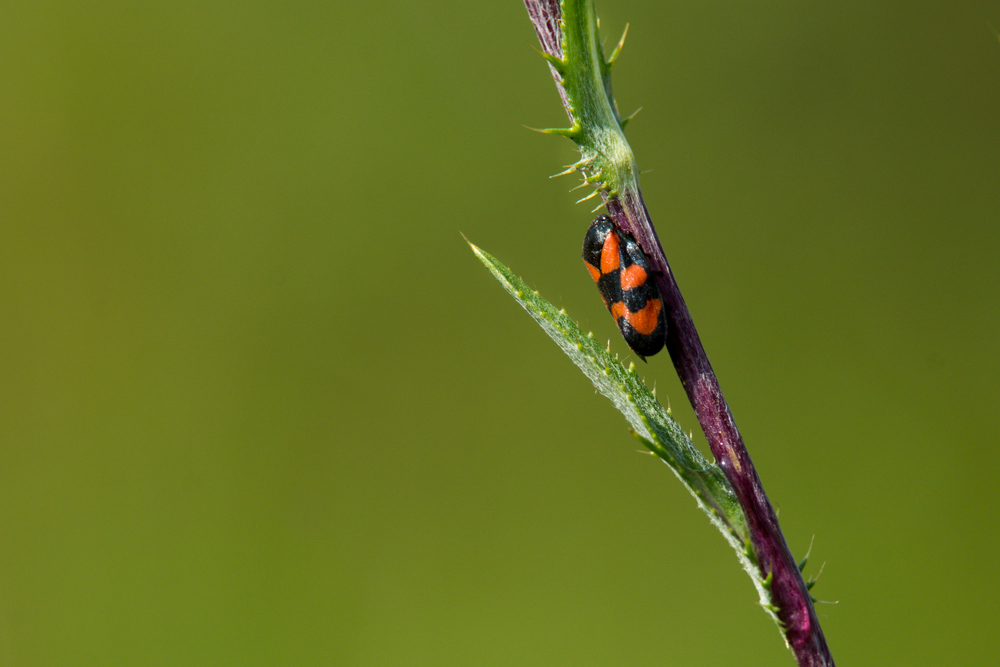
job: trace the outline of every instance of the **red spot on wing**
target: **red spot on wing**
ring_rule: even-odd
[[[647,274],[643,268],[637,264],[632,265],[624,268],[621,272],[621,286],[623,290],[627,290],[642,286],[646,282]]]
[[[616,233],[612,232],[608,234],[603,244],[601,254],[601,264],[600,269],[602,274],[606,274],[619,268],[620,264],[619,240]]]
[[[658,325],[660,313],[662,309],[662,302],[658,299],[647,300],[646,306],[640,311],[635,313],[629,312],[625,308],[625,319],[637,332],[643,335],[649,335],[653,333]]]
[[[622,301],[618,301],[611,304],[610,309],[612,315],[616,322],[620,318],[624,317],[628,320],[629,312]]]
[[[598,281],[601,275],[600,269],[585,261],[585,264],[593,279],[596,283]]]

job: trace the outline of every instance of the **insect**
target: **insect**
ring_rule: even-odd
[[[653,278],[649,260],[631,234],[621,231],[607,215],[600,215],[592,222],[583,244],[583,259],[619,329],[629,347],[642,359],[658,352],[664,345],[667,327],[662,298]]]

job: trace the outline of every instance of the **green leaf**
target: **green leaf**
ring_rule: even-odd
[[[503,286],[525,309],[593,383],[600,393],[607,397],[626,418],[635,436],[654,454],[667,463],[696,499],[699,505],[739,553],[744,553],[747,534],[744,516],[728,483],[720,468],[701,453],[680,426],[658,402],[654,395],[638,377],[634,363],[627,368],[589,333],[584,333],[574,321],[530,288],[506,266],[470,242],[471,249]]]
[[[558,310],[498,260],[469,242],[470,248],[501,284],[584,373],[599,391],[610,400],[629,422],[633,434],[654,454],[666,463],[695,498],[697,503],[734,549],[741,564],[752,580],[760,597],[760,603],[776,619],[770,592],[770,580],[760,571],[749,545],[746,521],[730,485],[719,467],[700,452],[680,426],[658,402],[655,396],[637,376],[634,363],[627,368],[606,348],[597,343],[592,333],[586,333],[562,310]]]

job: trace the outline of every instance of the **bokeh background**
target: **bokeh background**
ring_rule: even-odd
[[[622,354],[626,352],[578,256],[593,204],[576,205],[572,178],[546,179],[576,156],[570,141],[525,131],[566,122],[521,3],[172,2],[4,2],[0,29],[0,661],[4,665],[793,665],[732,553],[665,466],[638,452],[624,421],[476,262],[459,233],[496,255]],[[840,664],[994,665],[999,586],[997,525],[1000,292],[1000,3],[983,1],[676,3],[601,0],[598,7],[609,46],[632,23],[613,84],[623,113],[644,107],[629,129],[650,210],[742,431],[798,557],[815,537],[808,576],[827,563],[816,593],[829,644]],[[640,369],[687,429],[698,429],[665,354]]]

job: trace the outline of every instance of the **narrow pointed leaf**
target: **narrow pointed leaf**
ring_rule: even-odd
[[[768,579],[759,569],[747,544],[747,530],[744,518],[730,486],[721,470],[700,452],[680,426],[659,403],[653,394],[639,378],[633,364],[627,368],[589,333],[585,333],[574,321],[533,290],[506,266],[470,242],[473,252],[501,284],[584,373],[601,393],[624,415],[636,437],[654,454],[667,463],[736,552],[741,563],[754,582],[765,610],[773,607],[768,588],[762,583]]]

